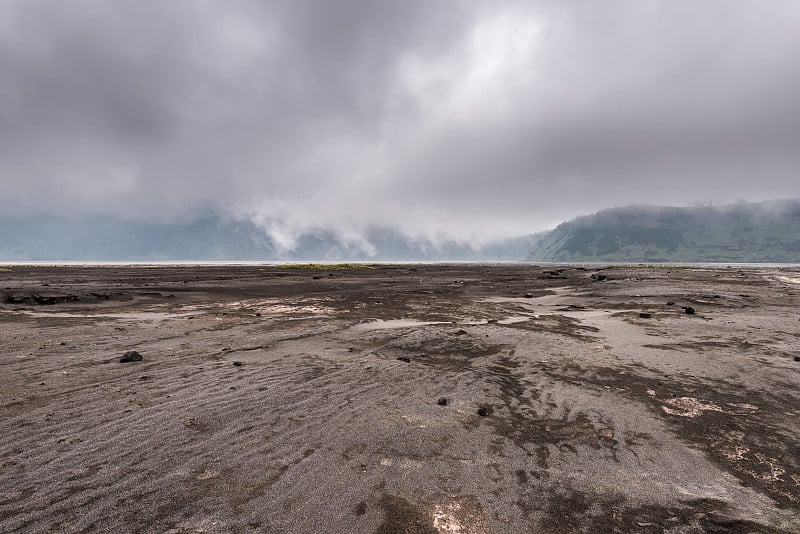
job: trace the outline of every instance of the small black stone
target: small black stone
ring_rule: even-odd
[[[260,313],[255,313],[256,318],[257,317],[261,317],[263,315]]]
[[[652,314],[644,312],[640,313],[639,312],[639,317],[645,319],[651,318],[652,316]]]
[[[683,308],[685,312],[687,315],[691,315],[695,314],[695,310],[693,307],[689,306]]]
[[[800,356],[794,356],[794,361],[796,362],[800,362]]]
[[[348,347],[348,352],[352,353],[355,352],[355,348],[351,347],[349,349]]]
[[[410,363],[411,361],[412,360],[408,357],[402,356],[397,358],[398,361],[401,361],[406,363]]]
[[[533,295],[530,293],[525,293],[524,296],[524,298],[533,298]]]
[[[482,417],[485,417],[491,414],[491,410],[489,407],[485,406],[480,406],[478,409],[477,414]]]
[[[241,367],[243,365],[241,361],[235,361],[234,360],[233,365],[237,367]]]
[[[143,359],[142,355],[136,351],[127,351],[120,360],[120,363],[126,363],[138,361],[142,361]]]
[[[675,304],[675,302],[673,301],[668,301],[666,304],[669,306],[674,306]]]
[[[437,404],[441,406],[446,406],[448,403],[448,399],[444,397],[442,397],[437,400]]]

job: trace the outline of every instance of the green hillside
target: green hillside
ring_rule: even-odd
[[[719,207],[666,207],[636,206],[610,209],[563,223],[535,244],[528,258],[533,261],[575,262],[580,261],[655,262],[800,262],[800,200],[756,203],[743,203]]]

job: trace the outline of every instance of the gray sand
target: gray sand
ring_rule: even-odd
[[[580,269],[508,265],[402,266],[337,271],[297,270],[278,267],[15,267],[0,274],[0,371],[0,532],[428,532],[432,533],[625,532],[800,532],[800,361],[800,273],[786,269],[625,267]],[[142,362],[118,363],[129,349],[142,353]]]

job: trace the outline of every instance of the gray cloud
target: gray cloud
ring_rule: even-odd
[[[795,64],[800,45],[800,4],[790,0],[765,3],[738,1],[485,2],[261,1],[252,0],[210,1],[9,0],[0,4],[0,193],[5,212],[121,213],[133,218],[183,219],[211,212],[254,219],[287,244],[299,232],[312,227],[337,227],[345,239],[357,241],[366,224],[392,224],[410,233],[471,239],[532,232],[585,212],[633,202],[680,204],[800,196],[800,73]]]

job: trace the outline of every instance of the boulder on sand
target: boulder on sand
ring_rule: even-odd
[[[136,351],[127,351],[120,360],[120,363],[126,363],[138,361],[142,361],[143,359],[142,355]]]

